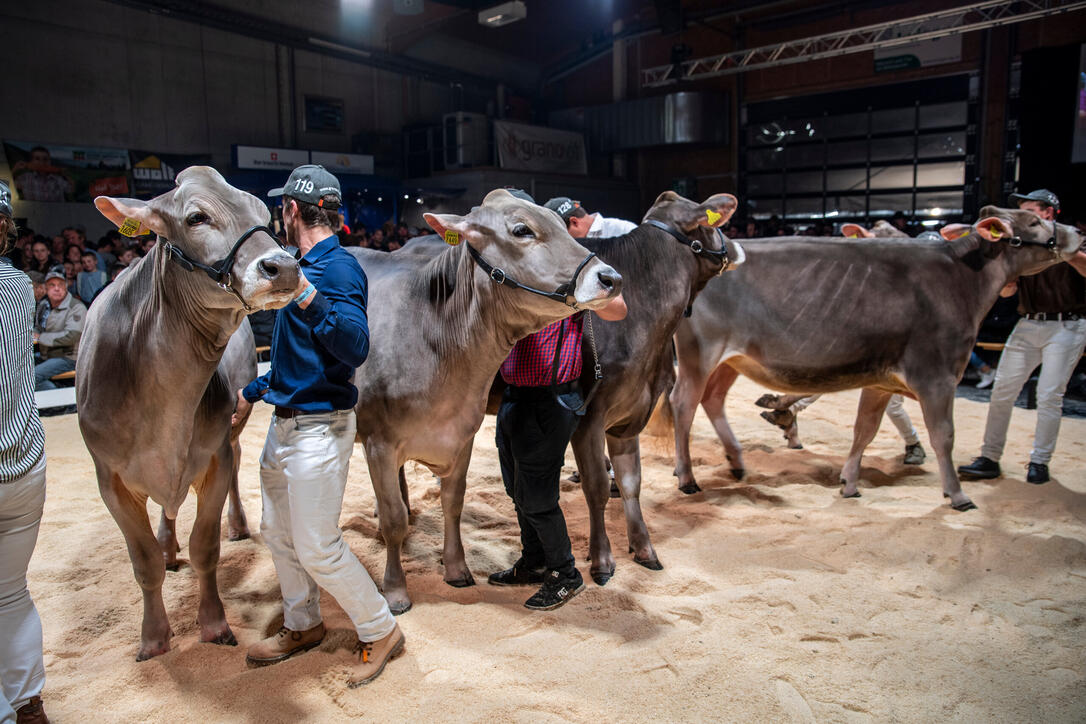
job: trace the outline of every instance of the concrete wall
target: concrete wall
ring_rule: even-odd
[[[229,169],[231,144],[288,146],[327,151],[350,151],[350,137],[363,131],[397,132],[407,123],[437,119],[446,109],[451,95],[443,86],[304,51],[291,52],[294,78],[292,96],[281,98],[275,44],[97,0],[0,3],[0,66],[3,70],[1,138],[64,145],[85,145],[143,149],[172,153],[211,153],[215,167]],[[50,234],[71,223],[85,224],[91,237],[102,234],[109,226],[89,204],[31,203],[15,200],[15,212],[39,232]],[[303,124],[305,95],[341,97],[345,105],[345,127],[342,133],[307,132]],[[12,179],[6,160],[0,153],[0,178]],[[280,102],[291,104],[286,116],[294,125],[280,121]]]

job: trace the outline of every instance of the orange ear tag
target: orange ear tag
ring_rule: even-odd
[[[451,230],[446,230],[444,233],[444,242],[450,246],[454,246],[458,245],[461,241],[458,232]]]
[[[713,225],[722,218],[722,215],[716,212],[711,209],[707,209],[706,212],[707,220],[710,225]]]
[[[134,237],[139,234],[140,222],[131,218],[126,218],[123,223],[118,229],[119,233],[127,237]]]

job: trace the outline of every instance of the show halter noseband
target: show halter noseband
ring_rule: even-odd
[[[159,237],[169,258],[187,271],[203,271],[223,289],[234,295],[241,303],[248,313],[254,310],[233,286],[234,279],[232,271],[236,255],[240,248],[250,237],[259,232],[265,232],[282,248],[281,244],[274,230],[267,226],[257,225],[250,228],[241,235],[233,245],[227,255],[210,266],[191,258],[181,249],[163,236]]]
[[[512,278],[502,269],[489,264],[471,244],[466,244],[469,253],[481,269],[497,284],[527,291],[562,303],[574,309],[579,309],[574,295],[578,277],[586,265],[597,255],[591,251],[578,266],[570,280],[560,285],[552,292],[547,292],[521,283]]]
[[[1013,236],[1008,238],[1006,243],[1010,246],[1017,248],[1023,246],[1037,246],[1047,248],[1056,258],[1060,257],[1057,239],[1057,223],[1054,219],[1052,222],[1052,236],[1045,242],[1040,242],[1028,240],[1024,240],[1019,236]]]

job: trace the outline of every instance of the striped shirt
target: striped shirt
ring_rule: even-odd
[[[4,261],[0,261],[0,370],[4,370],[0,377],[0,484],[13,482],[25,476],[41,459],[44,452],[44,433],[34,400],[34,367],[31,336],[34,310],[32,286],[28,277]]]
[[[508,385],[528,387],[544,387],[552,384],[552,371],[556,347],[561,336],[562,340],[556,383],[560,384],[578,379],[582,369],[582,330],[584,315],[582,311],[569,318],[554,323],[518,341],[500,369],[502,377]]]

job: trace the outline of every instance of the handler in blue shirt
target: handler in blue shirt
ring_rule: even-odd
[[[390,660],[403,652],[405,639],[372,579],[343,539],[339,521],[356,428],[353,407],[358,398],[352,375],[368,356],[367,287],[364,270],[339,244],[332,226],[341,196],[338,180],[321,166],[305,165],[294,170],[283,188],[270,191],[269,196],[283,195],[283,220],[288,242],[300,248],[302,277],[299,295],[277,315],[273,334],[270,372],[238,391],[238,412],[243,415],[250,404],[261,399],[276,406],[261,459],[262,532],[273,558],[283,598],[284,623],[277,633],[249,647],[247,661],[254,666],[273,664],[319,645],[325,633],[319,605],[319,586],[328,591],[348,614],[357,631],[356,660],[347,685],[358,686],[375,679]]]

